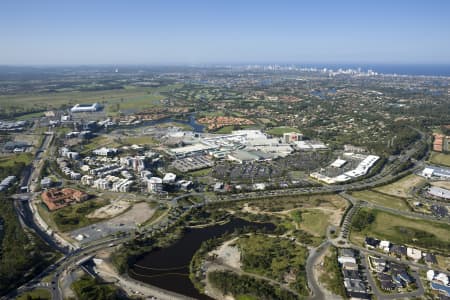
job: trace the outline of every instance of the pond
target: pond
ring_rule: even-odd
[[[198,299],[210,299],[212,298],[198,292],[192,283],[189,278],[189,265],[192,258],[195,253],[204,241],[232,232],[237,228],[250,227],[254,229],[264,229],[271,232],[275,229],[275,225],[271,223],[257,223],[235,218],[226,224],[220,225],[215,225],[203,228],[189,228],[185,233],[182,238],[167,248],[155,250],[143,256],[134,266],[130,267],[129,275],[133,278],[166,290]]]

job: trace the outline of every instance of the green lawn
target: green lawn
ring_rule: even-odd
[[[294,132],[300,132],[299,129],[293,127],[281,126],[279,127],[275,127],[268,130],[267,133],[276,136],[281,136],[285,133]]]
[[[351,237],[352,242],[362,245],[365,236],[369,236],[381,239],[385,239],[398,244],[405,244],[438,251],[448,254],[448,249],[450,249],[450,226],[449,224],[402,216],[378,210],[363,208],[353,217],[353,221],[358,218],[357,214],[364,214],[364,215],[364,219],[368,219],[365,214],[370,214],[374,216],[373,222],[365,225],[363,229],[359,232],[352,224]]]
[[[351,195],[356,198],[379,205],[385,207],[403,211],[409,211],[411,210],[404,198],[398,197],[393,196],[378,192],[374,191],[366,190],[364,191],[360,191],[352,192]]]
[[[431,154],[430,159],[429,159],[431,163],[439,165],[450,166],[450,154],[447,154],[435,152],[433,151]]]
[[[18,300],[24,300],[33,299],[33,300],[37,299],[44,300],[48,299],[49,300],[51,299],[51,292],[45,289],[34,289],[34,290],[24,293],[20,295],[15,299]]]

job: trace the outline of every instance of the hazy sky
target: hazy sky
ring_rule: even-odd
[[[164,64],[267,62],[320,63],[450,63],[450,1],[440,1],[360,0],[356,1],[336,0],[325,1],[241,0],[179,0],[145,0],[53,0],[0,0],[0,64]]]

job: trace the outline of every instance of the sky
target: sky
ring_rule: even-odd
[[[409,0],[329,0],[272,0],[86,0],[0,0],[0,64],[7,65],[153,64],[157,65],[174,64],[282,63],[353,63],[450,64],[450,0],[428,0],[419,1]]]

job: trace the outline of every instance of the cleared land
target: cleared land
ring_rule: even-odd
[[[375,219],[371,222],[366,220],[362,230],[358,231],[353,224],[351,232],[351,238],[352,242],[362,245],[365,237],[369,236],[388,240],[394,243],[410,245],[422,248],[432,249],[446,253],[450,247],[450,225],[443,223],[407,217],[397,215],[382,211],[364,208],[357,213],[360,214],[371,214]],[[353,220],[358,217],[356,215]]]
[[[416,186],[420,185],[426,181],[423,177],[413,174],[411,174],[393,183],[373,189],[376,191],[386,194],[399,197],[407,198],[411,189]]]
[[[365,191],[361,191],[353,192],[350,194],[356,198],[382,206],[394,209],[405,211],[409,211],[411,210],[407,203],[406,204],[406,199],[389,195],[383,193],[367,190]]]
[[[97,219],[105,219],[114,217],[126,211],[131,205],[131,203],[127,201],[121,200],[116,202],[115,202],[100,208],[91,213],[87,215],[88,218]]]
[[[216,249],[211,252],[211,254],[216,255],[216,259],[215,260],[221,263],[234,268],[239,269],[241,268],[240,255],[241,255],[239,249],[235,246],[232,244],[239,238],[234,238],[234,239],[227,241],[220,246]]]
[[[432,152],[429,160],[430,160],[431,163],[439,165],[450,166],[450,155],[448,154],[440,153],[436,152]]]

